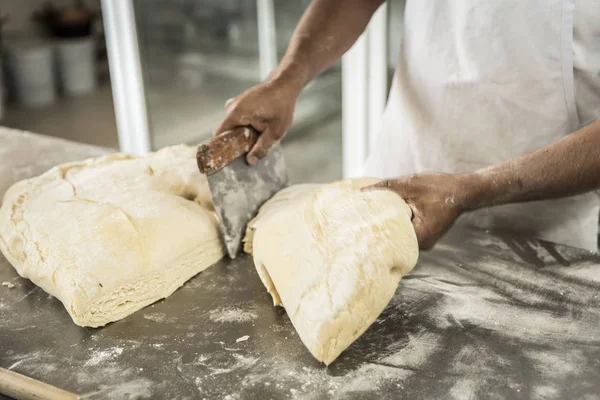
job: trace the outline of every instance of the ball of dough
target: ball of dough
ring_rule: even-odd
[[[411,220],[411,211],[403,199],[390,191],[373,191],[363,192],[359,189],[378,181],[373,179],[356,179],[325,185],[295,185],[279,192],[261,208],[257,217],[249,224],[245,241],[245,250],[253,255],[254,263],[263,283],[272,297],[275,305],[284,306],[301,339],[315,358],[327,364],[333,361],[373,323],[392,298],[402,277],[412,270],[418,258],[418,244]]]

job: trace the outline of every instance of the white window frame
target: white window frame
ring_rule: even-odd
[[[342,58],[342,128],[343,150],[343,174],[345,178],[358,177],[362,172],[362,168],[380,125],[387,98],[388,30],[388,4],[384,3],[376,12],[365,31],[354,45]]]
[[[113,98],[120,150],[127,153],[137,155],[145,154],[152,150],[142,70],[133,0],[101,0],[110,71]],[[256,0],[259,34],[259,53],[261,77],[264,79],[277,65],[277,54],[274,5],[273,0]]]
[[[102,0],[101,4],[102,8],[111,80],[112,92],[119,142],[120,150],[133,155],[141,155],[151,151],[151,144],[148,123],[147,108],[137,35],[135,15],[133,5],[133,0]]]

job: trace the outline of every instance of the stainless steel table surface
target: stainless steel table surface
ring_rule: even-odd
[[[15,288],[0,286],[0,366],[10,369],[91,398],[222,399],[338,398],[345,399],[444,399],[502,398],[513,399],[600,399],[600,255],[535,240],[479,231],[454,229],[432,252],[422,253],[415,269],[404,278],[388,307],[364,335],[327,368],[315,361],[300,341],[283,309],[275,308],[257,276],[250,257],[221,262],[196,276],[170,297],[100,330],[75,326],[60,302],[16,274],[8,262],[0,255],[0,282],[12,282]],[[36,175],[58,162],[102,154],[105,150],[66,142],[0,130],[0,194],[12,181]],[[236,340],[248,334],[246,342]]]

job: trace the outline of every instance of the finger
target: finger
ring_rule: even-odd
[[[423,251],[427,251],[433,249],[433,248],[437,242],[437,239],[433,239],[429,238],[419,242],[419,248]]]
[[[411,221],[414,219],[418,212],[416,205],[411,201],[403,198],[410,211],[410,217]]]
[[[431,234],[420,217],[416,216],[412,220],[414,230],[416,235],[419,247],[422,250],[430,250],[435,244],[438,238]]]
[[[390,180],[383,180],[379,182],[378,183],[361,188],[361,191],[386,190],[393,190],[392,186],[394,186],[392,181]]]
[[[268,127],[265,131],[260,134],[258,139],[254,147],[250,151],[247,156],[247,162],[251,165],[255,165],[267,155],[272,148],[278,141],[278,136],[273,135],[273,131]]]
[[[224,105],[225,110],[227,110],[229,106],[235,99],[236,98],[231,98],[227,100]]]

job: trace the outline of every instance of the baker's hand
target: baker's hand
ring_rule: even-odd
[[[466,191],[469,186],[468,177],[461,175],[433,174],[421,174],[390,180],[384,180],[374,185],[363,188],[363,190],[389,190],[394,192],[404,199],[413,212],[412,221],[420,248],[424,250],[431,249],[444,233],[452,226],[455,221],[466,209]]]
[[[247,155],[248,164],[254,165],[267,155],[270,150],[282,137],[292,123],[295,106],[300,91],[294,86],[272,81],[261,83],[251,88],[234,98],[228,100],[225,105],[227,116],[214,132],[215,136],[239,126],[252,126],[260,135],[257,142]]]

